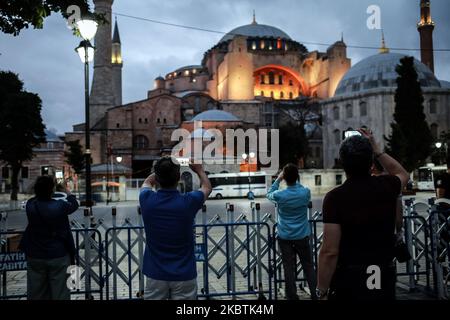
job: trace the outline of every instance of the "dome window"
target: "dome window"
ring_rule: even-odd
[[[186,76],[189,76],[189,70],[186,70],[185,73]]]
[[[367,106],[366,102],[361,102],[360,105],[360,115],[361,117],[366,116],[367,116]]]
[[[193,74],[196,74],[197,72],[196,68],[195,70],[194,68],[192,71]]]
[[[277,41],[277,48],[279,51],[282,47],[282,42],[280,38],[278,38]]]
[[[257,46],[255,41],[253,41],[252,44],[252,50],[256,50]]]
[[[283,99],[284,97],[284,92],[281,91],[280,94],[280,99]]]
[[[352,118],[353,116],[353,106],[349,104],[346,107],[346,118]]]
[[[293,93],[291,92],[289,92],[289,99],[291,99],[292,101],[293,97]]]
[[[339,110],[340,111],[338,106],[335,106],[333,109],[333,119],[335,120],[339,120],[340,118],[340,114]]]
[[[265,47],[265,42],[263,39],[260,43],[260,48],[263,50]]]

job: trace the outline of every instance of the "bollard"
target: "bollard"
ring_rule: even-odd
[[[112,207],[112,226],[113,230],[112,235],[112,253],[113,257],[112,258],[113,262],[112,264],[113,286],[113,299],[117,301],[117,275],[118,271],[117,264],[117,229],[116,231],[117,223],[117,209],[116,207]]]
[[[231,293],[235,293],[236,289],[235,269],[235,265],[234,230],[234,205],[229,203],[227,203],[227,210],[228,224],[230,228],[230,231],[228,237],[228,246],[229,250],[228,252],[229,258],[230,278],[231,280],[230,285]],[[232,295],[232,300],[236,299],[236,295]]]
[[[206,204],[203,204],[202,209],[202,225],[206,225],[207,223],[207,208]]]
[[[257,240],[257,255],[258,277],[258,293],[259,291],[258,298],[260,300],[265,300],[265,297],[263,292],[262,273],[262,269],[261,242],[261,218],[260,207],[260,203],[256,203],[256,219],[257,224],[256,226],[257,234],[256,232]]]
[[[411,255],[411,259],[406,262],[406,268],[409,275],[409,287],[410,293],[416,289],[416,279],[414,272],[416,268],[414,264],[415,258],[415,250],[413,250],[413,238],[412,240],[413,234],[412,230],[414,223],[412,219],[413,215],[413,210],[414,198],[405,200],[405,208],[402,212],[406,212],[407,219],[404,219],[405,223],[404,224],[405,239],[408,250]]]
[[[437,295],[437,299],[444,299],[445,295],[443,283],[443,272],[442,267],[438,260],[439,256],[438,247],[440,239],[439,234],[439,219],[437,207],[438,206],[434,205],[431,211],[430,222],[431,235],[432,245],[433,269],[434,270],[435,288]],[[434,204],[434,198],[433,201]]]
[[[92,208],[84,208],[84,230],[83,234],[84,246],[85,253],[84,251],[85,273],[85,300],[91,300],[91,294],[90,296],[91,288],[91,238],[89,230],[90,226],[90,220],[91,212]]]

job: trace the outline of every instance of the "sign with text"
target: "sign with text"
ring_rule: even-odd
[[[206,261],[206,245],[203,243],[196,243],[195,245],[194,252],[197,263],[198,262]]]
[[[0,253],[0,271],[13,271],[26,270],[27,266],[26,260],[26,256],[24,252],[8,252],[6,253]]]

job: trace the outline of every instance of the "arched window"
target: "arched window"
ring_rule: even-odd
[[[274,93],[272,90],[270,93],[270,97],[273,98],[274,98]]]
[[[262,74],[260,76],[260,84],[265,84],[265,76],[266,75]]]
[[[116,123],[116,128],[120,128],[120,123]]]
[[[166,118],[163,119],[163,124],[166,124],[167,122]]]
[[[278,75],[278,84],[282,85],[283,83],[283,75],[279,74],[281,75]]]
[[[293,86],[293,81],[291,80],[289,80],[289,86]]]
[[[269,72],[269,83],[270,85],[274,85],[275,83],[275,76],[273,72]]]
[[[139,118],[138,121],[140,123],[142,123],[142,118]]]
[[[157,118],[157,122],[159,125],[160,122],[160,118]]]
[[[284,92],[281,91],[280,94],[280,99],[283,99],[284,97]]]
[[[339,130],[337,129],[333,131],[334,140],[335,144],[339,145],[341,141],[341,135]]]
[[[260,94],[263,98],[264,96],[264,91],[261,91]]]
[[[347,104],[349,105],[346,105],[346,118],[352,118],[353,116],[353,106],[351,104]]]
[[[432,114],[436,114],[437,112],[437,101],[435,99],[431,99],[429,102],[429,113]]]
[[[438,125],[434,123],[432,124],[431,124],[430,128],[431,134],[434,139],[437,139],[438,137]]]
[[[293,99],[293,93],[291,92],[289,92],[289,99]]]
[[[148,138],[143,135],[138,135],[134,137],[134,141],[133,146],[135,149],[144,149],[148,148],[149,144]]]
[[[335,120],[339,120],[340,118],[340,111],[338,106],[335,106],[333,109],[333,119]]]
[[[144,121],[147,125],[148,122],[148,119],[146,118],[145,117]]]
[[[260,48],[263,49],[265,48],[265,41],[263,40],[261,41],[260,42]]]
[[[366,102],[361,102],[360,105],[360,116],[367,116],[367,106]]]
[[[316,147],[316,157],[319,158],[320,158],[321,154],[321,148],[320,147]]]

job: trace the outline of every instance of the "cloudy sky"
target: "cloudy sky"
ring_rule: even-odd
[[[294,39],[305,44],[309,50],[326,50],[326,46],[307,44],[312,43],[331,44],[340,38],[342,31],[347,45],[378,47],[380,43],[380,30],[368,30],[366,23],[369,16],[366,12],[369,5],[378,5],[381,9],[381,21],[388,47],[419,49],[419,36],[416,27],[419,17],[419,0],[277,0],[273,1],[259,0],[223,0],[219,1],[203,0],[114,0],[113,13],[122,14],[226,32],[238,26],[250,23],[252,19],[252,10],[256,9],[256,20],[260,23],[276,26],[284,31]],[[66,21],[57,13],[46,20],[43,30],[26,29],[17,37],[0,34],[0,69],[18,73],[29,91],[38,93],[43,101],[43,117],[48,129],[54,129],[60,134],[70,130],[73,124],[83,122],[84,117],[83,96],[83,67],[74,49],[80,42],[66,26]],[[122,43],[123,67],[123,103],[145,99],[148,90],[153,87],[153,79],[184,65],[199,64],[205,51],[212,47],[223,35],[219,33],[204,32],[152,23],[124,17],[119,15],[118,20]],[[432,0],[432,15],[435,22],[434,43],[435,48],[450,49],[450,0]],[[435,72],[439,79],[450,81],[450,52],[435,52]],[[354,64],[364,58],[377,53],[374,49],[349,49],[348,54]],[[420,58],[418,50],[400,51]]]

